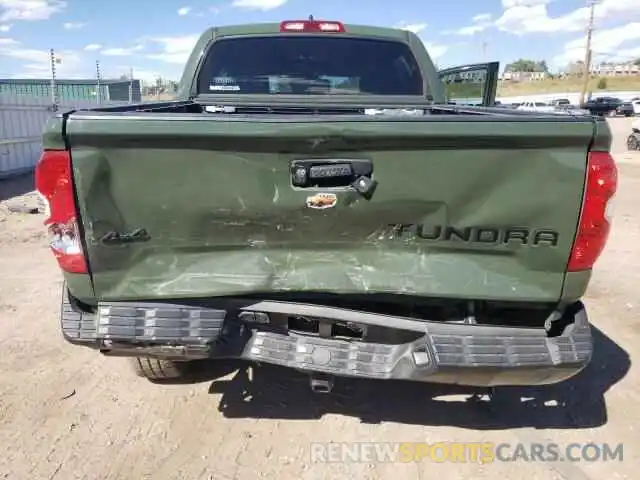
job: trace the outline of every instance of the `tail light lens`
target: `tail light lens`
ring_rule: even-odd
[[[568,266],[568,271],[579,271],[591,269],[603,251],[609,235],[611,223],[611,218],[609,210],[610,202],[615,194],[617,189],[618,180],[616,164],[609,152],[590,152],[588,157],[587,176],[580,221],[576,238],[572,249]]]
[[[290,20],[281,22],[280,27],[280,32],[293,32],[316,33],[342,33],[346,31],[343,23],[335,21],[309,20]]]
[[[71,169],[71,159],[68,151],[60,150],[45,150],[42,155],[35,169],[35,183],[36,189],[45,202],[47,210],[47,218],[44,223],[48,228],[50,239],[50,246],[62,270],[71,273],[87,273],[87,265],[80,241],[77,219],[77,213],[73,189]]]

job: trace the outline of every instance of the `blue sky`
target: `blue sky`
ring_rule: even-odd
[[[58,67],[58,78],[95,77],[96,59],[100,62],[103,77],[117,77],[133,69],[134,76],[148,80],[160,76],[178,80],[184,62],[199,34],[209,26],[306,18],[311,13],[317,18],[355,23],[408,28],[419,34],[437,64],[442,67],[499,59],[502,65],[521,57],[538,60],[545,59],[555,69],[584,57],[584,32],[588,16],[585,0],[452,0],[441,2],[425,0],[179,0],[0,0],[0,77],[49,77],[49,49],[54,48],[62,60]],[[596,30],[594,34],[594,51],[598,60],[624,61],[640,57],[640,0],[600,0],[596,10]]]

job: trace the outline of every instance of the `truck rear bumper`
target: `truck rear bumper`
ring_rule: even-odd
[[[231,310],[214,309],[190,305],[158,303],[102,303],[95,314],[77,313],[64,297],[62,312],[62,328],[65,339],[72,343],[97,349],[108,355],[131,356],[147,356],[179,360],[237,358],[284,366],[318,375],[357,377],[376,379],[395,379],[476,386],[537,385],[557,383],[580,372],[591,359],[593,346],[589,323],[584,306],[578,303],[567,309],[562,320],[567,326],[561,336],[549,337],[543,328],[522,328],[433,322],[313,305],[265,301]],[[335,321],[370,329],[383,328],[403,331],[405,343],[374,343],[363,336],[361,340],[330,337],[331,326]],[[320,322],[320,335],[293,333],[284,326],[289,315]]]

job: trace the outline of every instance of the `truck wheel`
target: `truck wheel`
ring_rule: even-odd
[[[174,380],[184,378],[189,374],[189,366],[188,362],[178,362],[170,360],[158,359],[147,357],[134,357],[129,359],[136,375],[143,378],[153,381],[161,381]]]
[[[636,137],[636,135],[632,134],[628,137],[627,142],[627,150],[629,151],[633,151],[640,150],[640,142]]]

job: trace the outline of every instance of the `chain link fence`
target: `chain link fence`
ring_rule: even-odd
[[[143,101],[154,101],[171,100],[175,98],[178,90],[178,82],[171,80],[160,78],[158,78],[152,81],[141,81],[141,92]]]
[[[161,79],[150,82],[145,82],[135,78],[103,79],[99,78],[87,79],[26,79],[16,78],[0,73],[0,179],[31,171],[40,155],[42,131],[47,120],[58,112],[81,108],[90,108],[98,106],[122,105],[174,99],[177,89],[177,82]]]

